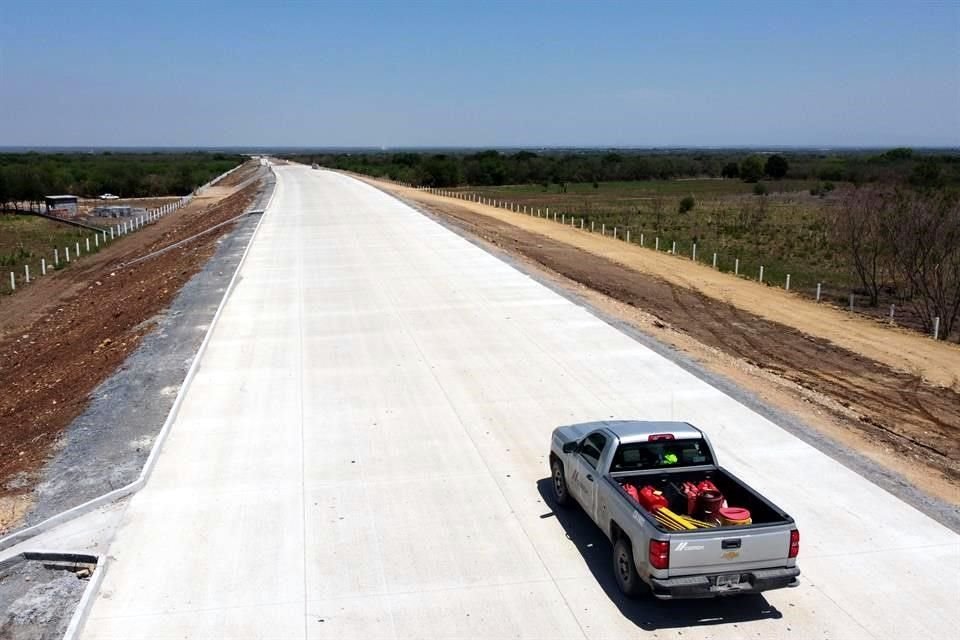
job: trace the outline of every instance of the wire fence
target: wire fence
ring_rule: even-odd
[[[689,260],[735,276],[809,297],[816,302],[827,302],[853,313],[860,313],[896,325],[904,310],[895,303],[880,310],[868,307],[856,292],[803,276],[797,277],[782,267],[768,264],[757,258],[744,259],[739,256],[726,253],[714,243],[699,244],[689,239],[677,238],[659,234],[630,224],[610,224],[556,209],[521,204],[468,191],[438,189],[430,187],[412,187],[418,190],[446,197],[495,207],[523,215],[537,217],[582,231],[596,234]],[[935,316],[931,321],[930,335],[935,339],[947,338],[940,333],[941,319]]]
[[[96,231],[86,226],[93,232],[71,244],[55,248],[47,255],[40,257],[39,262],[23,264],[23,270],[11,271],[5,284],[7,293],[13,293],[42,277],[64,268],[86,256],[99,252],[104,247],[120,238],[136,232],[185,206],[191,202],[195,195],[200,195],[209,187],[215,185],[244,165],[238,165],[198,188],[192,193],[157,208],[146,210],[143,214]]]

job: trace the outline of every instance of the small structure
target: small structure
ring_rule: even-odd
[[[92,215],[103,217],[120,218],[134,216],[138,216],[146,214],[146,209],[129,205],[102,205],[92,209]]]
[[[51,195],[44,198],[46,210],[47,214],[71,217],[76,216],[78,212],[78,197],[73,195]]]
[[[117,218],[130,216],[133,212],[133,208],[128,205],[113,205],[109,206],[99,206],[94,208],[92,212],[94,216]]]

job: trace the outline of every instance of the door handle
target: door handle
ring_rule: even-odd
[[[586,477],[587,480],[593,482],[593,477],[591,474],[587,474]]]

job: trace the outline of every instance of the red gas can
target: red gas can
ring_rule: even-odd
[[[624,483],[622,486],[626,492],[632,499],[638,503],[640,502],[639,492],[635,486],[629,483]]]
[[[665,507],[669,504],[667,500],[660,491],[649,485],[646,485],[640,491],[640,504],[649,511],[654,511],[662,507]]]

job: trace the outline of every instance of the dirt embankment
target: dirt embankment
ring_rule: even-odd
[[[214,250],[217,239],[233,226],[228,224],[172,250],[127,267],[123,265],[241,214],[256,195],[255,183],[211,206],[192,206],[114,244],[100,252],[4,301],[0,309],[0,393],[0,496],[6,496],[9,509],[16,511],[16,494],[29,492],[36,472],[42,467],[64,429],[85,409],[90,392],[120,365],[151,329],[150,319],[169,304],[182,286],[201,268]],[[0,513],[0,531],[6,517]]]
[[[417,196],[420,192],[405,190],[403,195],[465,230],[606,297],[653,315],[657,320],[652,324],[687,335],[697,357],[711,350],[725,355],[727,369],[733,360],[755,372],[746,379],[752,389],[768,399],[786,398],[790,410],[807,408],[804,414],[829,414],[828,434],[893,468],[924,489],[955,504],[960,502],[960,397],[957,388],[932,385],[915,372],[898,369],[820,336],[757,314],[720,299],[731,294],[729,289],[712,297],[695,287],[681,284],[684,273],[677,273],[672,281],[579,248],[557,238],[523,229],[499,218],[504,212],[488,215],[449,199]],[[582,233],[544,222],[543,228],[578,234]],[[674,268],[682,272],[683,263],[675,258],[660,256],[675,263]],[[753,283],[743,282],[759,290],[761,296],[765,289]],[[815,418],[814,425],[824,426],[826,421]],[[735,375],[739,384],[744,382],[744,375]],[[886,353],[891,345],[878,345]],[[650,333],[650,324],[640,328]]]

